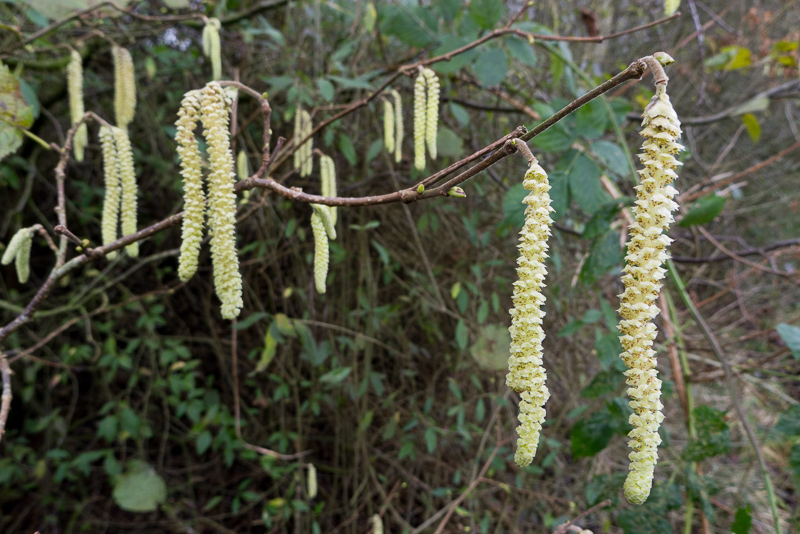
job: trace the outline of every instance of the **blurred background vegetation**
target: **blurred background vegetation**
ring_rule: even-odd
[[[240,207],[238,230],[245,308],[236,326],[220,318],[206,248],[198,275],[183,285],[176,274],[180,233],[175,227],[142,242],[140,259],[99,260],[65,278],[39,314],[0,346],[12,363],[14,400],[0,451],[0,532],[23,532],[373,532],[376,513],[388,532],[549,532],[604,500],[575,523],[597,533],[774,533],[773,504],[784,532],[797,531],[800,479],[800,292],[797,285],[800,192],[798,47],[800,11],[797,0],[683,1],[679,19],[601,43],[527,41],[514,37],[497,39],[434,68],[443,83],[439,159],[429,164],[425,176],[483,147],[521,124],[531,127],[639,57],[663,50],[674,56],[669,91],[684,125],[685,163],[676,186],[683,194],[671,252],[687,292],[666,280],[657,340],[666,414],[655,487],[645,506],[628,506],[619,491],[627,470],[627,407],[616,327],[627,206],[631,204],[639,114],[653,92],[649,75],[588,104],[531,143],[551,179],[557,228],[551,240],[544,345],[550,397],[542,444],[533,465],[519,470],[513,463],[517,397],[504,385],[517,232],[523,223],[523,159],[511,156],[463,185],[468,197],[339,210],[340,238],[332,243],[327,295],[314,292],[309,206],[255,190]],[[60,145],[70,124],[64,72],[71,44],[84,56],[86,109],[113,119],[113,72],[108,37],[131,50],[136,65],[139,105],[130,129],[140,187],[140,228],[183,209],[173,127],[181,95],[210,81],[211,65],[202,55],[200,18],[168,19],[167,15],[201,13],[222,19],[223,75],[270,94],[273,136],[291,138],[294,110],[301,103],[318,122],[371,92],[393,67],[457,48],[505,23],[524,3],[474,0],[376,1],[117,1],[128,13],[109,8],[77,17],[23,46],[20,40],[88,5],[86,1],[6,0],[0,3],[0,58],[18,76],[35,117],[31,132]],[[341,196],[365,196],[410,187],[423,177],[413,169],[410,133],[399,165],[382,148],[382,103],[378,100],[321,132],[314,145],[336,161]],[[0,163],[0,243],[24,226],[54,227],[56,153],[26,138],[20,150]],[[540,1],[515,23],[531,33],[583,36],[612,33],[663,18],[664,2]],[[69,228],[79,236],[99,241],[103,188],[97,128],[92,124],[85,162],[68,164],[66,185]],[[10,322],[40,286],[54,264],[51,251],[36,238],[30,283],[19,285],[11,267],[0,270],[0,325]],[[261,120],[254,102],[241,98],[234,150],[246,150],[252,169],[260,163]],[[719,341],[731,380],[682,298],[688,295]],[[231,328],[236,337],[243,442],[235,431]],[[318,174],[302,179],[285,164],[272,176],[306,191],[318,192]],[[756,439],[772,492],[733,403],[739,402]],[[400,78],[408,133],[413,79]],[[285,454],[308,453],[292,461],[261,454],[245,442]],[[319,493],[309,495],[308,473],[314,464]]]

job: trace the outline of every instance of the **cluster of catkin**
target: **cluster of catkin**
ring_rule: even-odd
[[[71,122],[73,126],[81,120],[85,112],[84,108],[83,77],[82,58],[79,52],[72,50],[70,62],[67,67],[67,82],[68,94]],[[73,136],[72,143],[73,153],[76,161],[81,162],[84,158],[84,152],[88,142],[88,132],[86,124],[82,123],[78,128]]]
[[[400,162],[402,158],[402,146],[404,135],[403,118],[402,99],[400,94],[397,90],[393,90],[389,93],[393,100],[384,99],[384,144],[387,152],[394,154],[396,163]]]
[[[294,153],[293,158],[294,167],[300,169],[300,176],[305,177],[310,176],[313,171],[313,138],[309,138],[308,140],[297,148]],[[303,109],[298,106],[295,112],[294,138],[295,144],[312,133],[313,126],[309,112]]]
[[[115,45],[112,48],[112,52],[115,74],[115,99],[114,104],[117,126],[122,129],[126,129],[128,125],[133,119],[135,113],[136,103],[136,95],[135,74],[133,62],[130,52],[126,49]]]
[[[219,32],[222,23],[216,18],[209,18],[207,24],[204,26],[202,34],[202,49],[205,56],[210,59],[212,66],[212,80],[220,80],[222,76],[221,55],[221,44]]]
[[[4,265],[8,265],[15,260],[15,266],[18,279],[20,283],[26,283],[29,278],[30,272],[30,256],[32,244],[32,238],[35,231],[35,227],[23,228],[16,232],[10,241],[0,261]]]
[[[119,226],[123,236],[135,233],[137,228],[137,188],[132,151],[127,131],[121,128],[102,126],[99,132],[99,137],[102,151],[104,176],[106,189],[101,224],[103,245],[107,245],[117,240],[119,236]],[[138,241],[126,246],[126,252],[131,257],[137,257],[139,253]],[[112,252],[108,254],[109,259],[116,257],[116,253]]]
[[[437,137],[439,108],[440,86],[438,78],[434,71],[428,68],[423,68],[415,81],[414,90],[414,141],[415,157],[414,164],[416,169],[423,170],[426,162],[425,149],[427,144],[428,154],[432,160],[437,158]]]
[[[674,156],[684,148],[677,141],[681,135],[680,123],[666,92],[666,81],[661,81],[652,100],[644,111],[641,135],[645,138],[639,159],[643,162],[640,184],[636,186],[637,200],[633,209],[635,221],[629,228],[630,237],[622,281],[625,287],[621,300],[619,329],[628,386],[632,414],[629,421],[633,428],[630,433],[631,462],[624,488],[627,501],[641,505],[650,494],[660,441],[658,431],[663,418],[660,398],[661,382],[657,377],[655,352],[652,347],[656,334],[654,319],[659,312],[656,302],[665,273],[663,264],[668,257],[667,249],[671,241],[665,233],[673,219],[672,213],[678,206],[673,200],[677,192],[671,185],[677,177],[676,168],[682,164]],[[545,414],[544,406],[549,396],[542,356],[544,297],[541,292],[546,274],[545,259],[552,220],[547,175],[534,159],[522,183],[531,193],[522,201],[527,204],[525,225],[520,234],[517,280],[514,284],[509,365],[507,385],[521,394],[516,461],[519,466],[529,465],[535,455]]]
[[[199,251],[203,235],[204,220],[207,213],[211,247],[215,290],[221,302],[221,312],[224,319],[233,319],[238,316],[243,305],[242,296],[242,280],[240,272],[235,232],[236,198],[234,191],[235,172],[229,133],[229,103],[222,87],[217,82],[210,82],[202,90],[189,92],[184,95],[178,115],[176,136],[184,186],[185,209],[182,228],[182,242],[179,260],[179,278],[187,282],[197,270]],[[208,201],[203,189],[202,159],[194,132],[199,120],[202,124],[207,143],[210,170],[207,179]]]
[[[329,240],[335,240],[337,235],[335,227],[337,219],[337,207],[318,204],[311,204],[313,210],[311,218],[311,225],[315,244],[314,263],[314,277],[316,290],[323,295],[326,291],[326,281],[329,268]],[[326,155],[320,155],[321,195],[327,197],[337,197],[335,164],[332,158]]]

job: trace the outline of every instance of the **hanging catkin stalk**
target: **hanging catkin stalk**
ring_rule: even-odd
[[[184,202],[184,216],[182,226],[182,240],[180,252],[178,273],[181,280],[187,282],[195,273],[198,266],[198,257],[202,239],[206,198],[203,189],[202,162],[197,141],[194,134],[199,116],[200,104],[198,91],[190,91],[184,95],[178,115],[176,140],[178,144],[177,150],[181,165],[181,174],[183,178]]]
[[[203,54],[210,59],[212,66],[212,80],[220,80],[222,76],[221,55],[221,45],[219,31],[221,27],[221,22],[216,18],[209,18],[207,24],[203,27],[202,38]]]
[[[242,278],[240,273],[235,231],[236,197],[234,190],[234,165],[229,136],[229,111],[223,88],[217,82],[211,82],[202,90],[201,107],[201,118],[208,147],[209,161],[211,170],[208,179],[208,218],[211,237],[211,247],[215,287],[217,294],[221,301],[221,312],[224,319],[232,319],[238,316],[243,306],[242,295]]]
[[[625,288],[621,298],[620,340],[624,351],[620,356],[628,368],[626,372],[630,405],[634,412],[629,419],[633,428],[629,434],[630,460],[629,472],[624,486],[626,499],[633,504],[644,504],[651,490],[659,445],[661,441],[658,431],[663,418],[661,400],[661,380],[657,378],[656,353],[652,348],[657,332],[653,321],[660,311],[656,304],[665,270],[662,266],[668,257],[667,249],[671,240],[665,233],[673,219],[671,212],[678,208],[673,199],[677,192],[671,184],[678,177],[675,171],[680,164],[674,156],[684,148],[677,141],[681,134],[680,123],[666,92],[668,79],[661,65],[673,62],[668,55],[662,53],[645,59],[656,80],[656,93],[644,111],[641,134],[645,139],[639,157],[643,164],[640,184],[636,186],[637,198],[634,208],[635,222],[629,228],[625,272],[622,278]]]
[[[112,129],[106,126],[100,126],[99,137],[101,143],[105,189],[105,194],[101,224],[102,241],[104,246],[113,243],[118,237],[119,218],[121,195],[118,155]],[[118,252],[114,251],[107,254],[109,260],[116,258]]]
[[[135,175],[133,154],[127,130],[120,128],[113,128],[113,134],[116,147],[121,189],[121,206],[120,217],[122,236],[133,234],[137,231],[137,200],[138,188]],[[139,256],[139,245],[136,241],[126,246],[126,252],[132,259]]]
[[[326,155],[320,155],[320,162],[321,186],[321,192],[322,196],[331,197],[337,197],[337,192],[336,173],[335,164],[332,158]],[[329,210],[331,214],[331,218],[334,226],[337,220],[338,211],[337,207],[330,205]]]
[[[26,283],[29,278],[30,272],[30,255],[32,244],[32,238],[35,230],[32,226],[31,228],[23,228],[16,232],[10,241],[0,261],[3,265],[7,265],[14,261],[18,279],[20,283]]]
[[[112,48],[112,54],[114,62],[115,78],[115,99],[114,103],[117,126],[124,129],[132,120],[135,114],[136,102],[136,97],[135,74],[132,58],[130,52],[126,49],[115,45]]]
[[[425,144],[427,123],[426,84],[426,79],[422,70],[415,81],[414,90],[414,165],[417,170],[423,170],[425,167]]]
[[[75,50],[71,50],[71,60],[67,68],[67,82],[69,102],[71,121],[73,126],[81,120],[85,112],[84,107],[83,81],[82,60],[81,55]],[[78,127],[73,137],[72,143],[73,151],[76,161],[81,162],[84,158],[84,150],[88,143],[88,132],[86,124],[84,123]]]
[[[321,206],[315,205],[311,217],[311,225],[315,244],[314,253],[314,274],[315,286],[318,292],[322,294],[326,293],[326,281],[329,265],[329,246],[328,235],[322,212],[326,206]]]
[[[400,163],[402,156],[402,145],[404,136],[403,117],[402,99],[400,93],[396,90],[392,90],[390,93],[394,100],[394,106],[395,118],[394,122],[396,130],[394,138],[395,158],[395,163]]]
[[[545,385],[546,375],[542,358],[542,344],[545,334],[541,324],[545,313],[542,309],[546,299],[541,292],[547,272],[545,265],[547,243],[552,225],[548,177],[523,141],[512,141],[528,159],[530,166],[524,177],[523,187],[531,192],[523,201],[527,206],[525,213],[525,224],[520,233],[519,256],[517,270],[518,280],[514,283],[513,298],[514,308],[510,310],[512,321],[509,331],[511,335],[509,370],[506,379],[508,386],[520,393],[518,437],[515,461],[519,466],[529,465],[537,451],[541,429],[546,415],[544,407],[550,393]]]
[[[387,99],[383,99],[384,109],[384,145],[388,153],[394,153],[395,147],[395,137],[396,131],[394,122],[395,116],[392,102]]]
[[[437,143],[438,123],[440,92],[440,86],[438,77],[433,70],[427,68],[422,71],[427,81],[426,120],[426,129],[425,136],[429,155],[431,159],[437,159]]]

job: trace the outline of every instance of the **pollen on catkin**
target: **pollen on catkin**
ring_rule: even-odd
[[[118,156],[114,136],[112,129],[106,126],[100,126],[99,135],[102,153],[105,189],[105,195],[101,222],[102,244],[107,245],[117,240],[118,234],[121,193]],[[114,251],[106,255],[109,260],[116,258],[118,252]]]
[[[135,175],[133,155],[127,130],[120,128],[113,128],[113,134],[116,147],[121,189],[121,203],[120,218],[122,235],[126,236],[137,232],[137,200],[138,188]],[[139,255],[138,241],[127,245],[125,250],[130,257],[135,258]]]
[[[521,467],[530,464],[537,451],[540,433],[546,414],[544,407],[550,393],[545,385],[546,375],[542,358],[542,344],[545,334],[542,327],[544,296],[541,292],[547,272],[545,264],[552,221],[550,214],[553,210],[550,206],[549,185],[547,175],[535,159],[524,176],[523,187],[531,192],[523,201],[527,206],[525,213],[526,220],[520,235],[518,266],[517,270],[518,280],[514,282],[513,297],[514,308],[509,311],[513,322],[509,330],[511,337],[509,372],[506,378],[507,385],[520,393],[518,437],[515,461]]]
[[[201,107],[201,118],[208,147],[210,170],[208,178],[208,222],[211,235],[211,247],[215,287],[217,294],[221,301],[221,312],[224,319],[232,319],[238,316],[243,306],[242,295],[242,278],[240,273],[235,231],[236,197],[234,190],[234,164],[229,137],[229,111],[223,88],[217,82],[211,82],[202,90]]]
[[[329,265],[329,244],[327,231],[325,225],[318,209],[314,209],[311,218],[311,224],[314,240],[314,274],[315,286],[318,293],[324,294],[326,291],[326,282]]]
[[[372,534],[384,534],[384,530],[382,520],[379,514],[374,514],[371,519],[372,523]]]
[[[80,53],[72,49],[70,62],[67,68],[67,82],[69,102],[71,121],[72,125],[77,124],[82,118],[85,112],[84,107],[83,81],[82,60]],[[77,162],[83,161],[85,148],[88,143],[88,132],[86,124],[84,123],[79,126],[74,135],[72,141],[73,152]]]
[[[438,77],[433,70],[427,68],[423,70],[423,74],[426,78],[427,82],[426,123],[426,127],[425,136],[429,155],[431,159],[437,159],[437,143],[438,123],[440,92],[440,86]]]
[[[303,145],[302,165],[301,176],[310,176],[313,171],[313,138],[310,137]],[[306,110],[302,110],[302,120],[303,124],[302,129],[302,137],[308,136],[311,134],[313,127],[310,114]]]
[[[203,27],[202,39],[203,51],[204,55],[210,59],[212,66],[212,80],[220,80],[222,75],[221,58],[221,45],[219,31],[221,27],[221,22],[216,18],[209,18],[207,24]]]
[[[7,247],[0,261],[3,265],[7,265],[14,261],[18,279],[20,283],[26,283],[29,278],[30,272],[30,255],[34,230],[31,228],[22,228],[14,234]]]
[[[422,72],[415,80],[414,91],[414,152],[415,154],[414,165],[416,169],[421,170],[425,169],[425,145],[427,126],[426,78]]]
[[[322,221],[325,228],[329,240],[335,240],[337,236],[335,226],[335,222],[332,216],[332,207],[325,205],[312,203],[311,207],[317,212],[318,216]]]
[[[390,93],[394,99],[395,123],[396,132],[395,135],[395,162],[400,163],[402,156],[402,146],[404,135],[403,116],[402,99],[400,93],[396,90],[392,90]]]
[[[337,193],[336,172],[334,160],[329,156],[323,154],[320,158],[321,188],[321,192],[322,196],[331,197],[336,197]],[[329,209],[333,225],[335,225],[338,217],[338,210],[336,206],[330,206]],[[335,237],[330,238],[335,240]]]
[[[395,147],[395,134],[396,132],[394,122],[395,116],[392,102],[385,98],[383,102],[384,106],[384,145],[388,153],[394,153]]]
[[[624,487],[626,499],[633,504],[643,504],[650,493],[660,440],[658,430],[663,418],[661,401],[661,380],[657,378],[656,354],[652,347],[657,334],[653,321],[659,312],[656,302],[666,270],[661,266],[668,257],[667,248],[672,240],[664,234],[673,220],[671,212],[678,208],[673,199],[677,192],[671,185],[677,175],[675,170],[681,163],[673,156],[684,148],[676,142],[681,133],[680,123],[666,92],[666,84],[659,84],[654,97],[644,111],[641,134],[645,139],[639,157],[643,164],[640,184],[636,186],[637,198],[634,208],[635,222],[629,228],[630,238],[627,245],[626,265],[622,279],[625,289],[621,297],[620,341],[624,352],[620,355],[628,368],[626,372],[630,405],[634,412],[628,419],[633,428],[629,434],[630,460],[629,472]]]
[[[199,252],[202,240],[206,198],[203,189],[202,162],[197,141],[194,134],[199,117],[200,103],[198,91],[190,91],[184,95],[178,114],[176,140],[178,144],[177,151],[179,156],[183,181],[184,199],[184,215],[182,223],[182,239],[180,251],[178,273],[181,280],[186,282],[194,275],[197,269]]]
[[[136,103],[136,97],[135,74],[133,62],[130,52],[126,49],[115,45],[112,48],[112,56],[114,61],[115,81],[115,99],[114,103],[117,126],[121,128],[126,128],[133,118],[135,113]]]

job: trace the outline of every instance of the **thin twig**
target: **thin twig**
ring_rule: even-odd
[[[612,500],[607,499],[598,503],[586,510],[582,512],[577,516],[573,519],[557,527],[553,534],[566,534],[568,528],[584,517],[588,515],[598,509],[603,508],[610,505]]]

